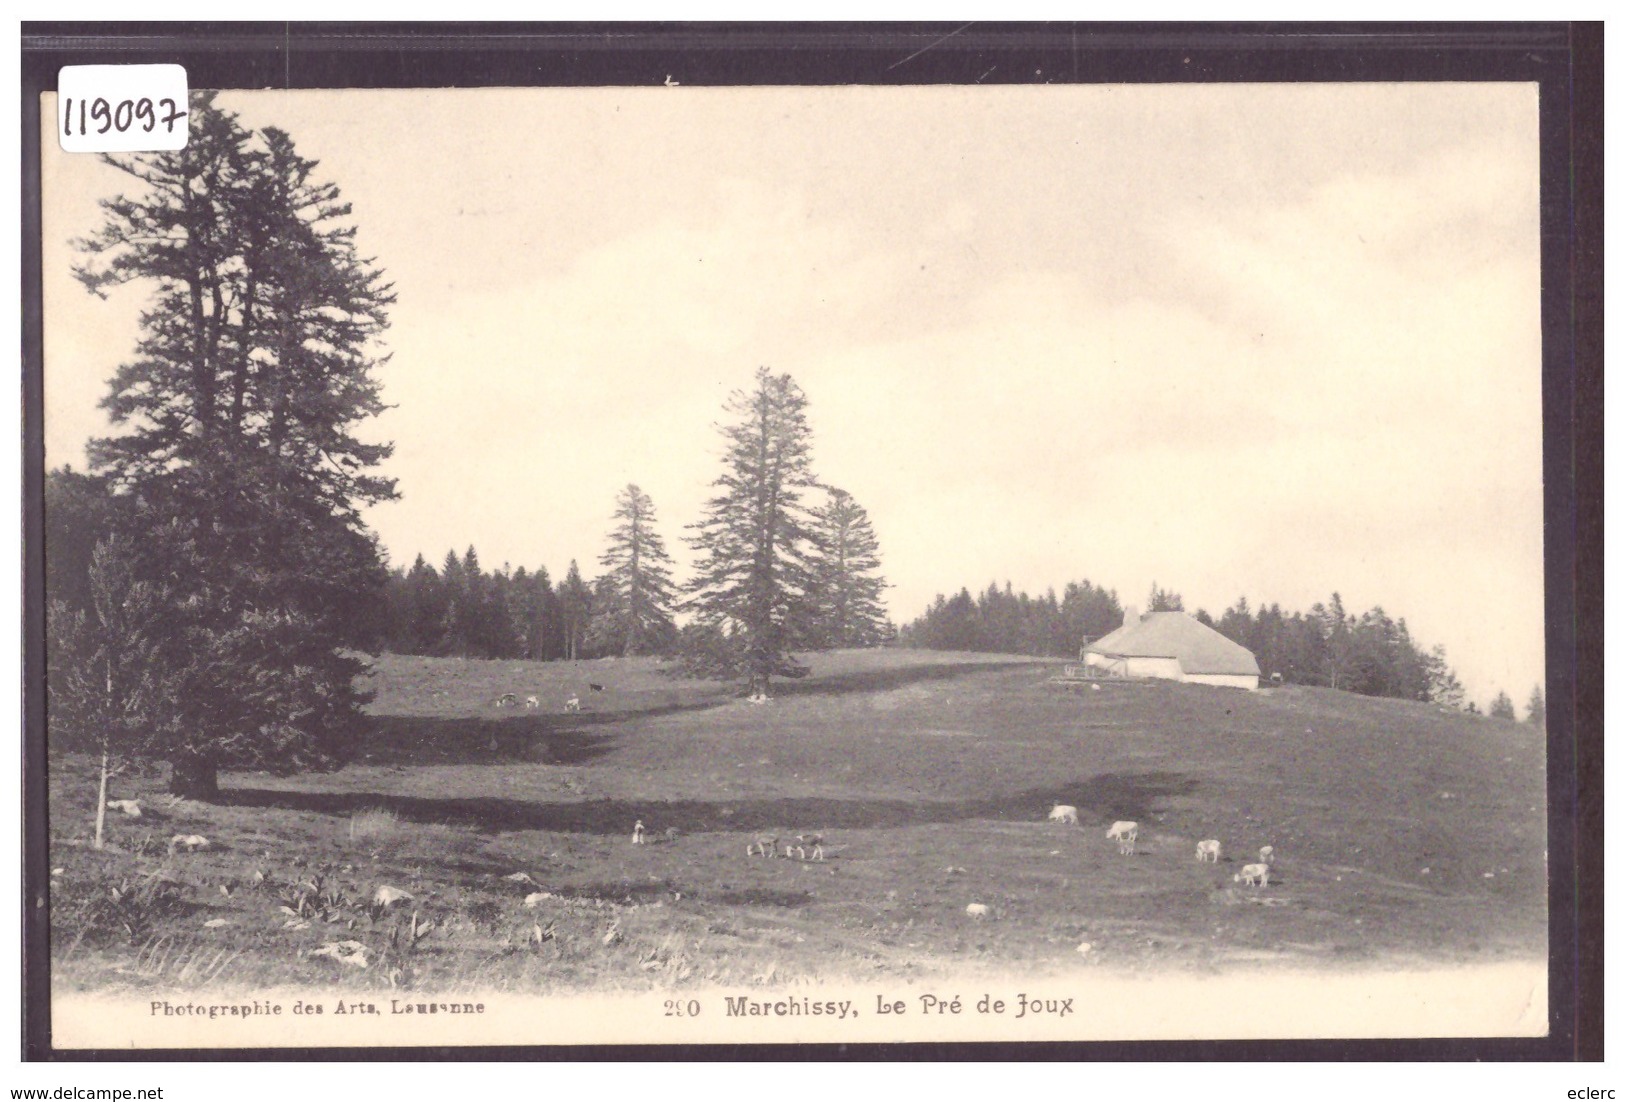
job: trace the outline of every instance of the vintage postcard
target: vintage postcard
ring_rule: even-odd
[[[41,99],[51,1042],[75,1049],[1545,1037],[1549,1024],[1539,100],[1532,82],[699,87],[674,76],[646,87],[190,91],[184,149],[98,156],[61,150],[57,97]]]

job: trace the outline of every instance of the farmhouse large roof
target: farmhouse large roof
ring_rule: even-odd
[[[1112,657],[1148,657],[1177,658],[1186,674],[1258,675],[1260,671],[1254,655],[1244,647],[1183,612],[1153,612],[1136,623],[1125,625],[1085,647],[1085,651]]]

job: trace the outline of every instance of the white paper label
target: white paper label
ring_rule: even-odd
[[[59,71],[57,120],[60,145],[67,152],[120,152],[177,150],[185,147],[188,137],[188,87],[185,67],[172,64],[143,65],[89,65],[64,67]]]

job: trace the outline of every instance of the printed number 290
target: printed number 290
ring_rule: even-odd
[[[698,999],[680,1000],[669,999],[664,1002],[666,1017],[697,1017],[701,1012],[701,1005]]]
[[[138,125],[144,133],[151,133],[158,125],[164,125],[166,133],[173,133],[176,122],[186,117],[187,112],[181,109],[175,100],[167,97],[154,101],[148,98],[126,99],[113,103],[100,96],[89,102],[81,98],[76,102],[71,97],[66,100],[64,113],[64,136],[95,134],[107,134],[111,129],[123,134]]]

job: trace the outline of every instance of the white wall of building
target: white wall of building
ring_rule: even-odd
[[[1126,658],[1125,669],[1127,677],[1158,678],[1181,681],[1186,679],[1178,659],[1157,657],[1134,657]]]
[[[1188,674],[1183,677],[1187,682],[1224,687],[1242,688],[1251,691],[1256,690],[1258,686],[1258,677],[1253,675],[1200,674]]]

